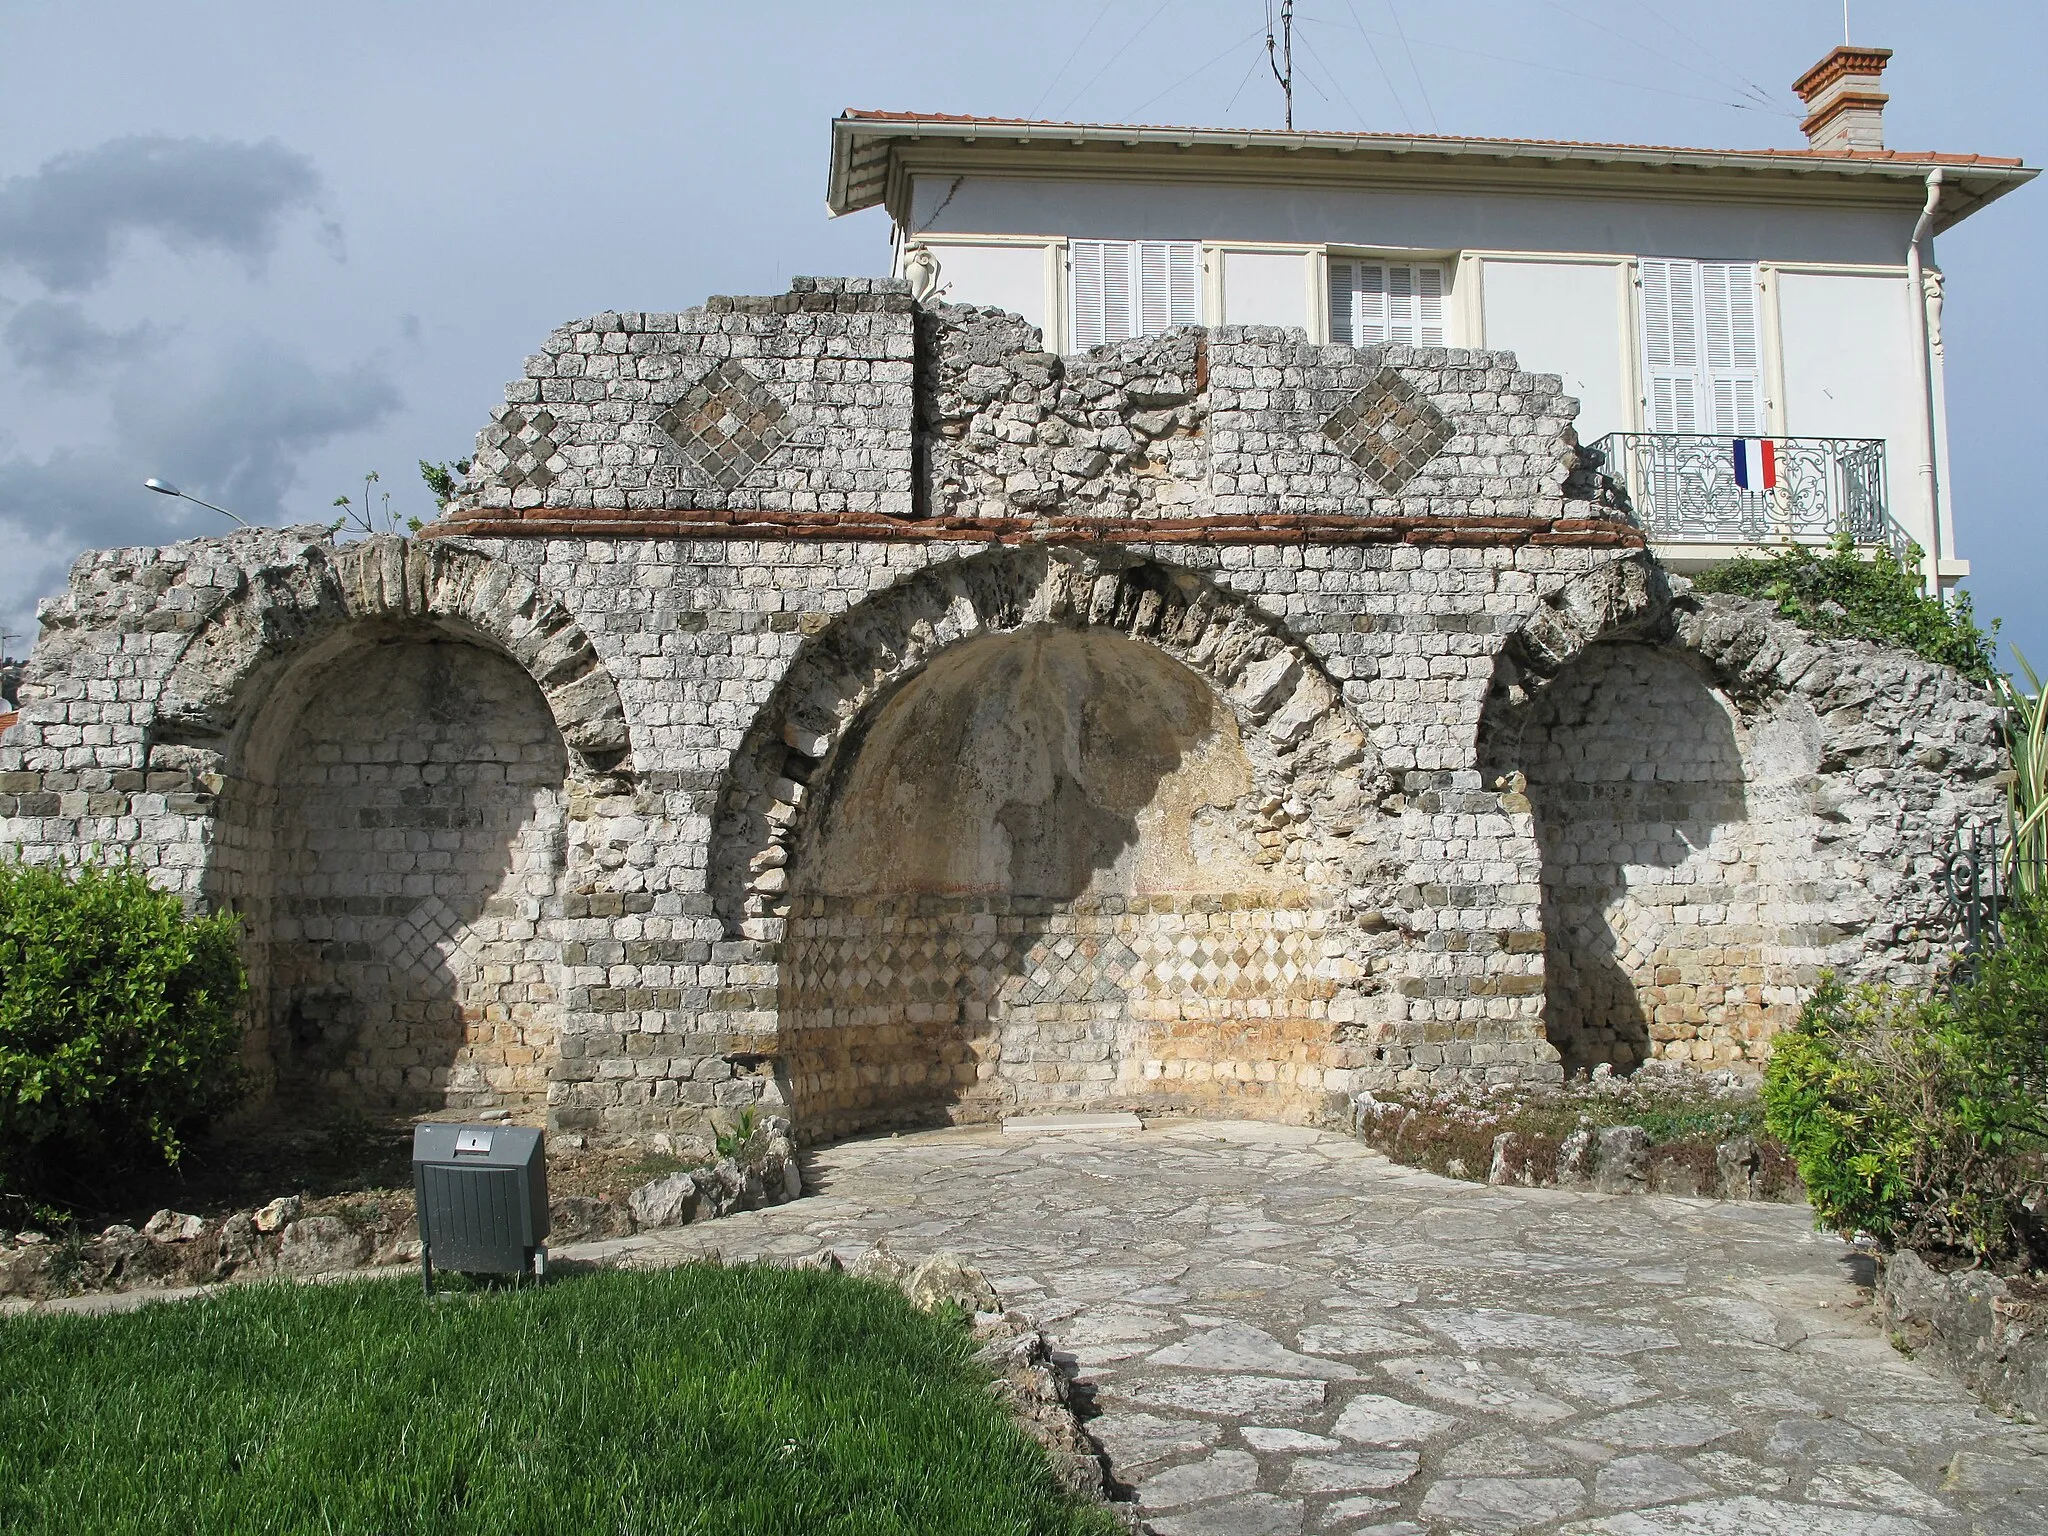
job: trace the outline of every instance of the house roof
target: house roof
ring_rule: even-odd
[[[1668,191],[1777,200],[1920,202],[1929,170],[1943,169],[1945,189],[1935,228],[1942,231],[2039,173],[2016,158],[1888,150],[1726,150],[1549,140],[1096,124],[848,109],[834,120],[827,203],[834,216],[889,202],[894,210],[905,169],[934,174],[984,168],[987,174],[1125,176],[1337,182],[1510,179],[1528,189]]]

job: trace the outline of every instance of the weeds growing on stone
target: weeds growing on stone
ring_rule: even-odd
[[[1882,548],[1867,556],[1845,532],[1823,553],[1792,543],[1769,556],[1744,556],[1724,562],[1695,578],[1696,590],[1749,596],[1774,602],[1780,615],[1823,637],[1865,639],[1902,647],[1983,683],[1996,677],[1996,622],[1988,632],[1977,627],[1969,593],[1958,593],[1951,603],[1927,593],[1918,569],[1922,552],[1913,547],[1903,559]]]
[[[1398,1161],[1452,1177],[1485,1180],[1490,1173],[1496,1137],[1512,1132],[1522,1141],[1519,1181],[1545,1183],[1557,1177],[1557,1151],[1574,1133],[1621,1126],[1641,1126],[1651,1147],[1667,1161],[1696,1153],[1704,1185],[1711,1185],[1714,1146],[1743,1136],[1758,1140],[1764,1160],[1763,1187],[1770,1195],[1784,1194],[1791,1184],[1789,1167],[1765,1134],[1763,1109],[1754,1084],[1732,1075],[1663,1069],[1654,1065],[1627,1079],[1604,1074],[1553,1087],[1410,1089],[1378,1090],[1358,1103],[1358,1129],[1363,1138]]]
[[[661,1272],[576,1274],[539,1289],[473,1288],[429,1304],[406,1282],[237,1287],[209,1299],[100,1318],[41,1316],[0,1321],[0,1528],[12,1533],[392,1533],[719,1532],[785,1533],[1112,1533],[1115,1523],[1057,1490],[1045,1457],[992,1395],[958,1315],[921,1315],[895,1289],[841,1275],[699,1264]]]

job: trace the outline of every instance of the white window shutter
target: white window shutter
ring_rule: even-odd
[[[1138,334],[1155,334],[1168,328],[1171,323],[1171,295],[1170,248],[1164,242],[1140,242],[1138,246],[1138,307],[1136,329]]]
[[[1076,352],[1139,335],[1159,333],[1175,325],[1200,323],[1200,247],[1192,242],[1076,241],[1069,244],[1070,294],[1073,346]]]
[[[1441,266],[1359,261],[1336,261],[1329,266],[1331,341],[1357,347],[1390,343],[1425,346],[1445,345],[1444,305],[1447,275]]]
[[[1415,345],[1437,347],[1445,345],[1444,310],[1445,273],[1443,267],[1427,266],[1416,267],[1416,322]]]
[[[1757,268],[1747,263],[1708,262],[1700,265],[1703,319],[1705,385],[1712,433],[1733,438],[1761,436],[1763,430],[1762,367]]]
[[[1199,247],[1191,242],[1176,242],[1169,249],[1169,285],[1170,289],[1169,320],[1170,325],[1198,325],[1201,320],[1201,264]]]
[[[1413,345],[1415,341],[1416,319],[1415,269],[1409,266],[1389,265],[1384,268],[1387,312],[1386,339],[1396,344]]]
[[[1328,268],[1330,339],[1334,344],[1360,346],[1355,315],[1359,279],[1358,264],[1346,261],[1332,261]]]
[[[1360,263],[1354,326],[1357,339],[1355,344],[1361,347],[1382,344],[1389,339],[1389,302],[1386,267],[1379,263]]]
[[[1699,340],[1698,264],[1690,261],[1644,258],[1640,263],[1642,339],[1648,431],[1664,433],[1690,433],[1702,430],[1700,407],[1701,363]]]
[[[1102,242],[1072,241],[1069,247],[1069,277],[1072,345],[1075,351],[1086,351],[1101,344],[1106,338],[1104,291],[1104,248]]]
[[[1139,276],[1134,334],[1155,335],[1174,326],[1200,324],[1200,249],[1194,242],[1138,242],[1136,248]]]
[[[1103,262],[1103,304],[1104,318],[1103,341],[1111,342],[1127,339],[1134,334],[1134,318],[1136,303],[1133,251],[1129,242],[1102,242]]]

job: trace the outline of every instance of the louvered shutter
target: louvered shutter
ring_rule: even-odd
[[[1098,242],[1073,241],[1069,248],[1069,284],[1072,321],[1071,330],[1073,348],[1077,351],[1086,351],[1102,343],[1105,338],[1103,279],[1103,245]]]
[[[1146,335],[1157,334],[1177,325],[1199,324],[1200,318],[1200,277],[1199,248],[1191,242],[1138,242],[1136,250],[1139,275],[1135,334]]]
[[[1169,247],[1169,325],[1198,325],[1201,320],[1200,293],[1200,254],[1198,245],[1190,242],[1176,242]]]
[[[1332,261],[1328,266],[1329,333],[1332,343],[1359,346],[1354,321],[1354,310],[1357,280],[1357,263]]]
[[[1163,242],[1141,242],[1137,250],[1139,271],[1137,328],[1138,334],[1153,334],[1166,330],[1171,324],[1171,293],[1170,248]]]
[[[1127,242],[1102,242],[1103,296],[1104,327],[1102,341],[1111,342],[1127,339],[1134,334],[1135,280],[1132,246]]]
[[[1754,264],[1705,261],[1699,267],[1702,310],[1704,400],[1708,407],[1702,429],[1730,438],[1760,436],[1764,429],[1758,275]]]
[[[1359,263],[1354,302],[1353,330],[1359,346],[1384,344],[1388,338],[1389,308],[1385,265],[1376,263]]]
[[[1647,430],[1664,433],[1692,433],[1704,429],[1701,417],[1701,352],[1699,344],[1699,264],[1690,261],[1646,258],[1639,263]]]
[[[1200,324],[1200,247],[1190,242],[1071,241],[1069,251],[1072,346],[1079,351],[1138,335],[1160,333],[1174,325]]]
[[[1128,242],[1100,241],[1072,241],[1069,247],[1071,334],[1073,349],[1083,351],[1131,336],[1133,303],[1131,247]]]
[[[1446,273],[1440,266],[1357,261],[1331,262],[1330,271],[1331,340],[1358,347],[1390,343],[1426,346],[1445,345],[1444,308]]]
[[[1401,344],[1421,346],[1443,346],[1443,271],[1440,267],[1391,265],[1386,269],[1389,300],[1389,340]]]

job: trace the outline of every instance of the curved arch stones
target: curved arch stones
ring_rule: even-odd
[[[741,743],[727,776],[710,851],[709,873],[716,909],[729,927],[761,938],[772,932],[754,921],[780,916],[790,848],[797,842],[809,784],[820,783],[857,720],[870,706],[923,668],[938,652],[965,639],[1041,626],[1109,628],[1163,651],[1211,682],[1239,719],[1255,764],[1279,767],[1290,779],[1357,765],[1368,755],[1367,738],[1344,709],[1339,689],[1310,654],[1244,600],[1187,571],[1118,550],[1004,549],[927,569],[856,606],[803,646]]]
[[[446,542],[381,537],[364,540],[245,585],[213,613],[191,638],[166,680],[158,711],[157,741],[221,748],[240,736],[288,663],[357,625],[393,621],[421,623],[500,650],[533,676],[577,765],[587,773],[609,773],[617,767],[630,747],[624,710],[614,681],[575,618],[513,567]]]

